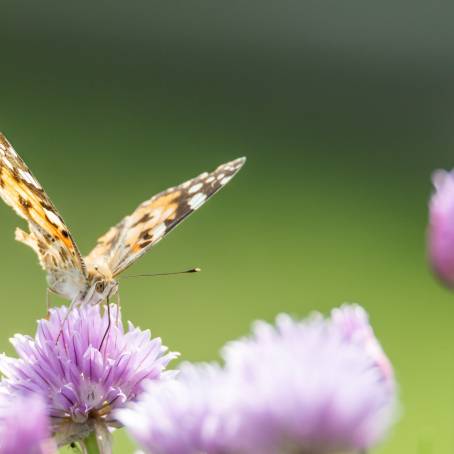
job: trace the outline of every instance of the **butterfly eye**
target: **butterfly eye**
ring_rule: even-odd
[[[95,290],[99,293],[102,293],[104,291],[105,287],[105,282],[103,281],[98,281],[95,286]]]

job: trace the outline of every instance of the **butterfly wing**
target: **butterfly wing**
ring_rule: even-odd
[[[37,180],[32,174],[24,162],[15,151],[4,135],[0,133],[0,197],[15,210],[17,214],[28,222],[29,233],[17,228],[16,233],[16,239],[28,245],[37,253],[41,266],[47,273],[50,288],[65,297],[72,298],[78,290],[82,290],[86,281],[85,266],[77,247],[67,227],[53,204]]]
[[[244,164],[246,158],[240,158],[220,166],[214,171],[210,173],[205,173],[176,187],[167,190],[156,195],[143,203],[130,215],[126,217],[99,239],[96,246],[85,259],[89,268],[101,264],[107,266],[114,276],[118,275],[152,247],[189,215],[200,207],[214,194],[231,180]]]

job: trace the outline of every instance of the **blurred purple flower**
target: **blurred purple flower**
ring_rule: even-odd
[[[56,446],[51,439],[50,423],[45,402],[40,396],[34,395],[22,395],[12,396],[4,389],[0,389],[0,454],[11,454],[15,453],[26,454],[52,454],[57,452]]]
[[[43,396],[47,403],[54,433],[59,445],[83,439],[94,430],[105,445],[110,446],[108,427],[117,425],[111,412],[137,396],[141,390],[144,380],[157,380],[170,373],[162,373],[165,367],[177,354],[167,353],[159,338],[152,339],[149,331],[142,331],[130,324],[125,333],[116,304],[110,306],[112,325],[105,338],[108,322],[107,315],[101,313],[100,305],[92,306],[87,305],[72,310],[69,314],[66,307],[51,309],[49,320],[40,320],[35,338],[18,334],[10,340],[20,358],[13,358],[2,355],[0,359],[0,372],[5,375],[4,382],[11,392],[31,392]]]
[[[454,171],[449,172],[442,170],[438,170],[433,175],[432,180],[435,188],[435,192],[431,199],[429,207],[429,227],[428,242],[429,256],[433,270],[442,282],[449,287],[454,287]]]
[[[255,323],[252,336],[229,344],[223,349],[224,368],[214,365],[184,365],[177,380],[158,383],[148,383],[146,391],[137,402],[118,412],[118,417],[147,452],[155,454],[249,454],[304,453],[317,454],[357,452],[371,448],[385,436],[395,417],[396,397],[392,368],[373,334],[365,312],[357,306],[345,306],[332,312],[331,318],[325,320],[319,313],[303,321],[297,321],[286,315],[280,315],[274,326],[261,322]]]
[[[391,363],[384,352],[379,342],[375,336],[366,312],[361,306],[353,304],[351,305],[345,305],[340,308],[334,309],[331,314],[331,318],[333,325],[333,329],[340,330],[341,335],[343,335],[346,341],[356,343],[365,350],[365,351],[375,363],[381,372],[384,380],[392,387],[395,385],[393,368]]]

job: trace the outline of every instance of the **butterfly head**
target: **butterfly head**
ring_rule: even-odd
[[[100,264],[101,265],[96,265],[92,268],[88,270],[88,277],[89,287],[83,302],[94,305],[103,302],[115,295],[118,290],[118,282],[113,277],[108,268]]]

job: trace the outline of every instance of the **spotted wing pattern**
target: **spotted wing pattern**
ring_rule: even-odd
[[[126,217],[99,239],[96,246],[85,259],[88,267],[93,267],[97,264],[102,264],[108,267],[115,277],[134,262],[167,234],[189,215],[200,207],[214,194],[231,180],[244,164],[246,158],[240,158],[220,166],[214,171],[210,173],[204,173],[193,179],[158,194],[143,203],[130,215]]]
[[[4,135],[0,133],[0,197],[15,210],[17,214],[28,222],[29,233],[17,228],[16,233],[16,239],[31,247],[37,253],[41,265],[47,272],[50,287],[62,296],[73,297],[69,293],[75,293],[85,285],[85,266],[77,247],[67,227],[53,204],[24,162],[15,151]]]

